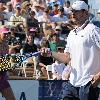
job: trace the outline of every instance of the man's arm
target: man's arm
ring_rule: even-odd
[[[67,51],[67,53],[62,53],[52,52],[52,57],[57,60],[61,62],[67,64],[65,63],[70,63],[68,62],[72,59],[70,59],[70,55]]]
[[[97,87],[98,84],[100,84],[100,72],[96,74],[95,74],[92,79],[92,81],[91,81],[94,88]]]

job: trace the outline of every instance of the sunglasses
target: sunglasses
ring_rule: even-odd
[[[22,9],[18,7],[15,9],[20,10]]]
[[[62,30],[56,29],[56,31],[60,31]]]

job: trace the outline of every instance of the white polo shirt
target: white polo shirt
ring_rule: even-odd
[[[91,23],[90,23],[83,29],[77,29],[75,33],[75,30],[72,30],[69,34],[68,38],[67,39],[67,44],[65,50],[65,52],[69,52],[71,57],[71,61],[72,71],[70,75],[70,81],[72,85],[73,83],[73,85],[78,87],[82,86],[86,84],[92,79],[93,75],[99,72],[100,72],[100,28],[97,27]]]

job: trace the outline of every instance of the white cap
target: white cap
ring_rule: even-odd
[[[83,1],[77,1],[72,4],[72,9],[76,10],[80,10],[84,9],[88,11],[88,4],[87,4]]]
[[[99,13],[100,13],[100,9],[96,12]]]

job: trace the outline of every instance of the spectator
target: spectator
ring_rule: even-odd
[[[49,14],[49,13],[48,9],[45,9],[43,15],[38,18],[38,21],[42,23],[43,30],[44,34],[46,30],[46,27],[50,26],[51,22],[52,22],[52,18]]]
[[[16,4],[19,3],[21,3],[22,0],[11,0],[11,2],[13,6],[13,8],[16,8]]]
[[[8,22],[9,21],[11,16],[14,14],[14,10],[11,2],[7,2],[6,7],[7,7],[5,11],[7,15],[6,14],[7,17]]]
[[[54,33],[54,34],[51,35],[51,41],[49,43],[51,51],[56,52],[57,52],[57,48],[59,47],[63,49],[64,49],[65,44],[64,43],[64,42],[59,39],[59,34]]]
[[[64,8],[62,7],[59,8],[59,13],[57,15],[53,16],[53,21],[59,23],[57,24],[65,23],[67,23],[65,22],[69,19],[64,15]]]
[[[7,100],[15,100],[15,98],[12,90],[8,81],[7,80],[7,76],[6,71],[0,71],[0,91],[5,98]],[[0,57],[2,60],[1,56],[5,56],[5,54],[8,54],[8,48],[9,48],[6,40],[7,40],[8,35],[9,31],[7,28],[3,27],[4,28],[0,28]]]
[[[0,13],[0,28],[3,24],[4,26],[4,15]]]
[[[48,6],[47,8],[50,16],[54,16],[54,14],[52,10],[52,6]]]
[[[41,55],[39,57],[39,65],[42,72],[45,77],[48,78],[47,65],[51,65],[53,62],[53,61],[52,57],[49,57],[45,52],[47,52],[49,48],[48,41],[45,39],[44,38],[41,42],[41,46],[40,44],[41,47],[40,52],[41,50]],[[50,77],[52,77],[51,73],[50,72]],[[45,51],[45,50],[46,50],[47,51]]]
[[[32,34],[33,38],[34,36],[34,41],[33,41],[36,46],[37,44],[37,47],[40,46],[41,37],[39,33],[36,33],[39,31],[36,29],[32,28],[29,30],[29,34]]]
[[[54,4],[53,9],[53,14],[56,15],[57,15],[59,11],[58,10],[59,5],[58,4]]]
[[[28,18],[29,14],[31,10],[30,4],[31,5],[29,1],[24,1],[22,4],[22,11],[21,9],[22,14],[21,14],[24,18]]]
[[[2,25],[5,25],[5,22],[8,22],[6,21],[7,19],[7,14],[3,11],[7,8],[4,6],[4,3],[0,2],[0,15],[2,20],[1,21]]]
[[[22,46],[22,41],[20,37],[20,35],[19,37],[17,32],[16,34],[16,29],[17,28],[13,27],[11,29],[11,34],[8,41],[9,47],[9,53],[12,54],[20,53],[20,50]]]
[[[52,65],[52,69],[53,79],[60,80],[62,79],[62,74],[66,66],[65,64],[60,62],[56,60]],[[62,53],[64,52],[64,49],[60,48],[57,48],[57,52]]]
[[[35,17],[38,21],[38,17],[39,17],[43,15],[43,11],[41,9],[41,5],[40,7],[39,3],[35,2],[32,8],[32,9],[35,13],[37,15]]]
[[[32,53],[37,52],[37,47],[34,43],[34,38],[31,34],[27,36],[27,40],[25,44],[23,46],[23,54],[28,53]]]
[[[49,4],[48,5],[53,7],[55,4],[58,4],[58,6],[61,6],[61,2],[60,4],[59,0],[50,0]]]
[[[15,14],[10,17],[10,20],[11,26],[15,26],[19,28],[22,28],[23,25],[24,29],[26,29],[26,19],[21,16],[21,5],[18,3],[17,5],[16,3]]]
[[[27,26],[29,31],[32,27],[33,28],[37,29],[37,32],[39,32],[39,25],[38,21],[35,17],[35,12],[34,11],[30,11],[29,16],[27,19]]]
[[[64,11],[66,15],[68,15],[72,12],[71,11],[70,1],[66,1],[64,4]]]
[[[97,12],[97,20],[100,21],[100,8]]]

